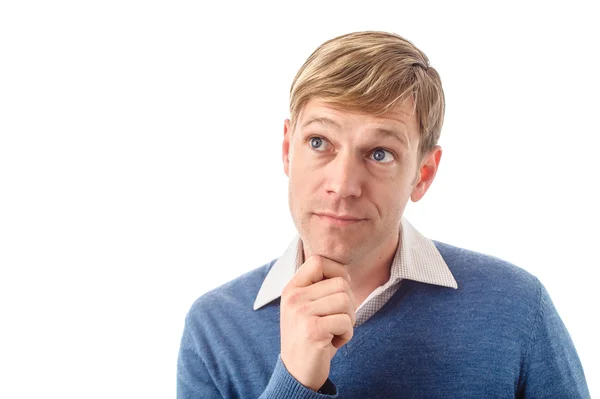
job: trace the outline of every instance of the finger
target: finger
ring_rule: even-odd
[[[356,318],[355,305],[351,297],[345,293],[337,293],[306,304],[310,316],[327,316],[337,314],[347,314],[351,319],[352,325],[354,325]]]
[[[333,345],[334,343],[337,349],[352,339],[354,329],[350,317],[346,314],[336,314],[322,317],[314,318],[317,327],[323,336],[327,337],[327,339],[331,339]]]
[[[316,255],[310,257],[299,269],[291,281],[296,287],[306,287],[325,279],[337,277],[343,277],[349,281],[349,276],[343,265],[339,263],[321,256]]]
[[[346,292],[350,296],[356,306],[356,301],[349,284],[346,279],[339,277],[327,279],[318,282],[308,287],[303,288],[304,291],[302,295],[309,301],[314,301],[333,294]]]
[[[345,337],[339,336],[334,336],[331,342],[331,344],[334,348],[338,349],[340,348],[347,343],[350,339]]]

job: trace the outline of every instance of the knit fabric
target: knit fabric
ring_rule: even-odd
[[[177,366],[177,395],[178,399],[199,398],[427,398],[545,398],[590,398],[581,364],[572,341],[545,288],[533,275],[505,261],[438,242],[434,243],[458,283],[458,289],[404,279],[399,288],[379,310],[354,330],[354,337],[337,352],[331,363],[330,381],[335,385],[336,395],[330,395],[314,392],[301,385],[286,369],[280,358],[279,298],[254,311],[253,303],[274,261],[250,272],[200,297],[192,306],[186,317]]]

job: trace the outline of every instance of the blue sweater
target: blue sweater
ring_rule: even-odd
[[[337,393],[331,395],[314,392],[302,386],[288,373],[280,359],[279,299],[258,310],[253,310],[254,300],[273,262],[252,271],[202,296],[194,303],[186,317],[177,368],[177,394],[178,398],[386,398],[588,398],[589,394],[581,364],[571,339],[546,290],[535,277],[523,270],[502,260],[433,241],[458,282],[458,290],[407,280],[403,281],[399,290],[376,314],[355,329],[353,338],[337,352],[331,363],[330,379]]]

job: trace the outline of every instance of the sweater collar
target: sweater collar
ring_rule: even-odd
[[[412,280],[424,283],[442,286],[457,289],[458,285],[446,263],[432,241],[421,234],[403,217],[400,226],[399,243],[391,266],[390,279],[395,282],[402,279]],[[254,303],[254,311],[280,297],[283,289],[292,278],[301,264],[303,256],[303,249],[300,237],[296,236],[283,254],[274,264],[265,278]]]

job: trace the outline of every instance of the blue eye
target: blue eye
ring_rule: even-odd
[[[374,160],[381,163],[385,163],[390,162],[394,160],[394,158],[393,154],[386,150],[379,148],[375,150],[374,150],[372,154],[371,155]]]
[[[318,137],[313,137],[309,139],[310,145],[313,149],[321,151],[324,150],[324,141],[322,138]]]

